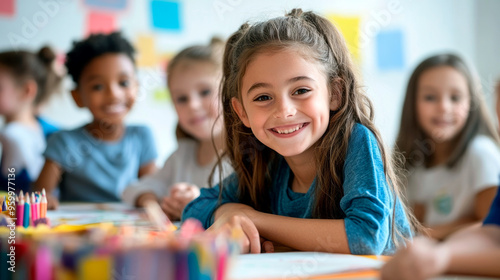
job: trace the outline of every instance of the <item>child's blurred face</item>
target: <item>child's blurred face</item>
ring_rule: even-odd
[[[278,52],[265,52],[255,55],[249,64],[242,79],[241,92],[241,101],[233,97],[233,105],[244,125],[250,127],[255,136],[264,144],[285,157],[289,157],[299,155],[308,150],[323,136],[329,124],[330,110],[335,110],[337,105],[331,100],[326,76],[321,65],[314,61],[306,59],[296,51],[292,49],[286,49]]]
[[[214,127],[214,135],[220,135],[223,125],[221,118],[217,119],[222,110],[219,104],[219,95],[218,93],[221,75],[220,71],[210,62],[188,61],[181,61],[169,74],[169,88],[171,95],[178,117],[179,124],[183,131],[201,141],[211,140],[212,127]]]
[[[134,65],[130,58],[123,54],[104,54],[93,59],[84,69],[79,80],[78,88],[72,92],[74,98],[78,106],[88,108],[94,117],[94,121],[102,122],[108,124],[122,124],[125,117],[132,107],[135,101],[137,90],[137,84]]]
[[[23,103],[22,98],[22,87],[17,84],[14,78],[10,72],[2,66],[0,66],[0,115],[8,116],[16,112]]]
[[[464,127],[467,120],[470,107],[470,95],[467,82],[466,77],[452,67],[446,66],[440,66],[424,71],[419,78],[417,87],[416,104],[417,119],[420,126],[426,135],[435,141],[440,143],[452,140],[459,134]]]

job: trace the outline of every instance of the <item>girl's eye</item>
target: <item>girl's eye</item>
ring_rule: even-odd
[[[436,99],[437,98],[433,95],[425,95],[424,98],[425,101],[435,101]]]
[[[211,94],[211,91],[208,89],[204,89],[206,90],[203,90],[200,92],[201,96],[207,96]]]
[[[125,87],[129,87],[130,83],[130,81],[128,80],[124,80],[119,82],[120,86]]]
[[[98,91],[103,89],[104,87],[104,86],[100,84],[96,84],[91,87],[93,91]]]
[[[461,100],[461,96],[459,95],[453,95],[451,98],[452,101],[455,102],[459,102]]]
[[[176,101],[179,105],[180,104],[187,103],[188,101],[188,97],[186,96],[181,96],[177,98]]]
[[[307,89],[301,88],[303,89],[299,89],[292,94],[295,95],[301,95],[305,94],[311,90]]]
[[[265,95],[262,95],[257,97],[253,100],[256,101],[261,102],[263,101],[267,101],[271,99],[269,96]]]

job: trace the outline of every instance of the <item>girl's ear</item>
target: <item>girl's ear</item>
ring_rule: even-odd
[[[31,101],[35,100],[37,94],[38,88],[38,86],[35,80],[29,79],[31,80],[26,81],[26,82],[24,85],[23,91],[24,93],[24,98],[26,98]]]
[[[78,88],[71,90],[71,92],[72,96],[76,104],[79,108],[84,108],[83,99],[82,101],[81,94],[79,92]]]
[[[238,116],[245,126],[250,128],[250,124],[248,118],[248,117],[241,103],[237,98],[233,97],[231,100],[232,106]]]
[[[343,87],[340,78],[337,78],[332,81],[331,86],[330,108],[331,111],[336,111],[340,107],[342,99],[342,95]]]

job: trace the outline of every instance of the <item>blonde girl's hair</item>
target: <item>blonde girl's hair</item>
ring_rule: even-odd
[[[245,23],[228,39],[224,55],[221,97],[226,131],[227,135],[226,142],[227,154],[238,177],[239,190],[238,194],[241,202],[251,206],[259,211],[270,212],[270,205],[269,189],[272,173],[277,163],[277,153],[263,144],[255,137],[250,129],[244,126],[231,105],[231,98],[241,99],[241,82],[248,64],[259,53],[291,49],[319,63],[326,74],[332,99],[337,96],[341,103],[335,112],[331,111],[329,124],[324,136],[314,145],[317,171],[313,218],[330,219],[345,218],[344,214],[340,207],[340,200],[343,196],[343,173],[350,135],[356,123],[364,125],[374,134],[378,142],[384,165],[384,171],[394,198],[394,205],[392,219],[392,228],[398,236],[397,240],[403,235],[394,227],[396,200],[400,196],[399,179],[395,174],[395,167],[393,161],[382,144],[382,139],[373,122],[374,117],[372,104],[360,87],[357,75],[345,42],[339,30],[326,19],[312,12],[304,12],[300,9],[295,9],[284,16],[251,25]],[[409,221],[416,221],[407,210]]]

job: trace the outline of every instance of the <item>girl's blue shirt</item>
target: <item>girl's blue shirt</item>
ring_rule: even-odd
[[[375,136],[369,129],[360,124],[355,124],[350,138],[346,158],[344,165],[343,196],[340,201],[340,207],[343,213],[346,232],[351,253],[368,255],[391,254],[395,252],[396,248],[395,239],[402,245],[405,241],[393,235],[392,225],[393,207],[395,201],[395,225],[398,231],[407,239],[412,238],[412,232],[401,202],[397,197],[396,201],[385,176],[381,153]],[[292,191],[289,182],[291,170],[282,156],[279,160],[277,169],[273,174],[272,183],[270,187],[271,209],[271,214],[300,218],[312,218],[316,180],[312,184],[307,193],[297,193]],[[238,178],[234,173],[224,180],[222,199],[219,205],[219,186],[209,189],[202,189],[200,197],[188,204],[182,215],[183,220],[190,218],[197,218],[207,229],[213,222],[213,214],[220,205],[226,203],[238,203]],[[331,245],[325,240],[325,250]]]

